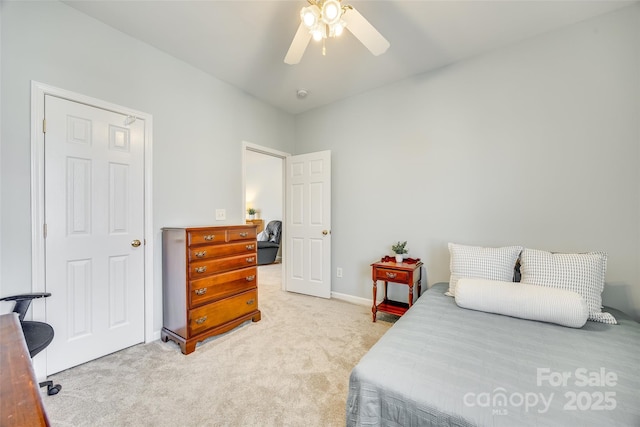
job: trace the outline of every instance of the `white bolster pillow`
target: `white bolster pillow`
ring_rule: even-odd
[[[586,323],[589,313],[586,302],[578,293],[568,290],[514,282],[505,282],[482,279],[468,278],[462,278],[457,283],[455,295],[455,301],[458,306],[464,308],[499,314],[531,320],[547,322],[580,329]]]

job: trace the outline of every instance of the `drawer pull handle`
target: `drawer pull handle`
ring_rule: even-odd
[[[386,276],[391,279],[396,278],[397,274],[395,273],[386,272]]]
[[[197,319],[194,321],[198,324],[201,324],[205,322],[207,318],[207,316],[203,316],[203,317]]]
[[[204,258],[202,257],[206,256],[207,251],[206,250],[204,251],[200,251],[195,253],[195,256],[198,258]]]
[[[256,257],[248,257],[247,259],[246,257],[246,262],[249,263],[250,263],[254,262],[255,258]]]
[[[241,232],[239,233],[240,237],[246,237],[250,234],[247,232]]]
[[[216,235],[211,234],[209,235],[205,235],[203,236],[204,240],[209,241],[210,241],[214,240],[215,236]]]
[[[252,244],[248,244],[250,245],[246,245],[246,249],[248,250],[252,250],[256,247]]]
[[[197,273],[204,273],[207,269],[207,267],[205,266],[200,266],[202,267],[196,267],[195,270]]]
[[[254,304],[255,300],[253,299],[249,299],[251,300],[247,300],[246,303],[247,305],[251,305]]]
[[[199,288],[201,289],[196,289],[195,292],[197,295],[202,295],[206,294],[208,288]]]
[[[246,279],[247,282],[251,282],[251,281],[255,280],[255,275],[250,275],[252,276],[247,276]]]

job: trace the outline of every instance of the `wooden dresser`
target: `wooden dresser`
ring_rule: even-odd
[[[250,319],[255,322],[260,320],[261,314],[258,309],[257,272],[257,246],[255,225],[235,225],[229,226],[186,228],[163,228],[163,327],[160,338],[165,342],[170,339],[179,344],[183,354],[189,354],[195,350],[196,343],[210,337],[230,330]]]

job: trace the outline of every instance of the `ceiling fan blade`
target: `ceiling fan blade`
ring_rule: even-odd
[[[383,54],[389,48],[390,44],[357,10],[350,8],[344,13],[343,18],[346,23],[346,28],[366,47],[376,56]]]
[[[288,51],[285,57],[284,62],[291,65],[298,64],[302,57],[311,38],[311,34],[303,23],[301,23],[296,33]]]

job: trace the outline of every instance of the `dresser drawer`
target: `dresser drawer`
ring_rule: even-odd
[[[213,275],[203,279],[194,280],[189,283],[189,289],[190,307],[193,308],[208,302],[219,299],[251,289],[256,288],[257,284],[257,267],[251,267]]]
[[[375,276],[376,280],[390,281],[393,282],[397,281],[403,283],[409,281],[409,272],[380,268],[375,269]]]
[[[189,246],[201,244],[208,244],[225,243],[226,239],[226,231],[223,229],[203,229],[199,230],[188,230],[188,242]]]
[[[256,233],[256,226],[249,226],[251,227],[232,229],[228,230],[228,241],[234,241],[250,239],[256,239],[257,234]]]
[[[238,243],[233,243],[222,245],[201,246],[191,247],[189,249],[189,261],[194,261],[227,256],[246,253],[256,253],[256,243],[252,242],[240,242]]]
[[[254,289],[195,309],[189,310],[189,334],[197,334],[210,328],[215,327],[257,310],[258,306],[257,295],[257,290]]]
[[[249,254],[194,262],[189,264],[189,279],[193,280],[206,277],[211,275],[217,273],[240,268],[257,265],[257,255],[254,253],[247,253]]]

